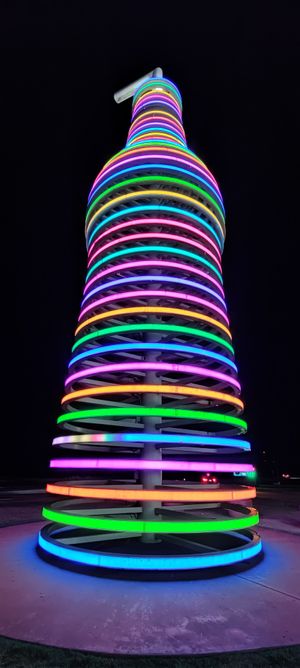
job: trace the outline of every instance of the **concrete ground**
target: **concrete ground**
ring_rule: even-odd
[[[35,552],[36,536],[41,523],[37,520],[44,497],[39,492],[19,495],[2,489],[2,498],[0,540],[1,567],[0,572],[0,635],[57,646],[111,653],[146,654],[196,654],[288,645],[300,643],[300,529],[299,525],[300,490],[261,490],[258,498],[263,526],[261,533],[264,543],[265,559],[253,568],[242,573],[210,580],[169,582],[139,582],[96,578],[62,570],[41,560]],[[266,529],[269,521],[273,527]],[[279,527],[273,528],[277,520]],[[8,526],[12,522],[20,523]]]

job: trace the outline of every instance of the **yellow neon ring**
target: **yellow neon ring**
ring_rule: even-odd
[[[155,196],[165,196],[190,202],[191,203],[207,213],[207,215],[215,221],[220,229],[222,237],[224,236],[224,231],[220,222],[213,212],[197,200],[189,196],[171,191],[159,190],[154,190],[144,190],[126,193],[115,198],[109,201],[97,210],[86,225],[86,234],[88,231],[95,219],[106,209],[119,202],[138,197],[154,195]]]
[[[211,173],[206,166],[204,162],[199,159],[196,155],[189,153],[189,151],[179,148],[181,147],[175,148],[167,147],[168,153],[179,154],[186,158],[188,156],[202,167],[204,167],[212,178],[216,184],[216,181]],[[104,165],[103,170],[109,165],[118,160],[119,158],[131,153],[134,151],[139,153],[144,152],[148,150],[154,150],[154,148],[149,146],[150,147],[140,148],[131,147],[124,149],[119,152]],[[155,147],[155,151],[166,151],[165,147]]]

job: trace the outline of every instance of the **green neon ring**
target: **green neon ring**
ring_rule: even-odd
[[[76,341],[72,348],[72,352],[80,345],[86,341],[105,335],[109,335],[122,332],[151,330],[152,331],[165,331],[185,333],[211,340],[225,347],[234,355],[234,350],[230,343],[218,336],[205,331],[190,327],[164,324],[153,324],[145,323],[143,324],[123,325],[106,328],[93,332],[82,337]]]
[[[167,521],[119,520],[109,518],[94,518],[83,516],[74,515],[50,509],[44,507],[42,513],[45,518],[54,522],[61,524],[76,526],[89,529],[115,531],[142,533],[202,533],[223,532],[239,530],[251,527],[255,525],[259,522],[259,515],[255,509],[250,510],[251,514],[245,517],[225,520],[177,521]]]
[[[107,195],[121,187],[137,183],[148,183],[154,181],[179,184],[185,186],[187,186],[189,190],[193,190],[202,194],[208,200],[212,203],[219,213],[223,221],[225,220],[222,212],[219,206],[212,196],[209,195],[205,190],[194,184],[179,178],[174,177],[160,176],[153,175],[153,176],[136,177],[131,179],[127,179],[121,182],[119,182],[103,191],[92,203],[87,210],[86,218],[86,222],[87,222],[91,212],[97,203]]]
[[[94,409],[85,410],[72,412],[60,415],[57,420],[58,425],[59,423],[73,421],[87,418],[117,416],[147,416],[194,419],[199,420],[222,423],[238,427],[240,427],[242,432],[247,430],[247,423],[243,419],[220,413],[207,412],[187,409],[174,409],[155,407],[130,406],[132,407],[125,407]]]

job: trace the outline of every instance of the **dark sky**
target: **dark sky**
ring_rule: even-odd
[[[184,123],[189,146],[203,159],[219,181],[227,213],[227,237],[223,261],[225,288],[253,448],[258,453],[265,449],[285,467],[298,468],[299,438],[297,389],[299,381],[297,299],[299,220],[296,137],[299,132],[299,107],[296,96],[299,85],[299,5],[295,2],[219,2],[171,3],[140,3],[41,1],[36,3],[23,1],[2,3],[2,111],[7,107],[2,124],[2,144],[7,148],[2,164],[12,167],[13,190],[9,216],[10,245],[1,248],[5,260],[13,249],[13,272],[7,284],[13,288],[13,316],[5,332],[9,363],[17,363],[9,375],[14,387],[8,395],[12,416],[9,441],[2,443],[6,474],[45,474],[68,361],[81,298],[85,269],[84,216],[89,187],[105,161],[124,146],[130,118],[130,101],[116,106],[112,93],[158,65],[178,85],[183,96]]]

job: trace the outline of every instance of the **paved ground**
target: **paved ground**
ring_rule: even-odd
[[[42,498],[40,494],[6,494],[0,517],[3,523],[19,522],[19,526],[5,526],[0,531],[1,568],[0,573],[0,633],[6,636],[58,646],[114,653],[143,654],[178,654],[229,651],[300,643],[300,566],[299,562],[300,532],[298,528],[300,500],[299,491],[265,489],[258,496],[265,527],[271,521],[285,525],[279,530],[263,528],[261,532],[265,549],[265,559],[251,570],[238,574],[211,580],[158,583],[100,579],[61,570],[40,560],[35,552],[36,536],[40,523],[35,521],[30,524],[23,522],[37,519]],[[298,532],[290,532],[289,527]]]
[[[296,534],[300,535],[300,485],[297,487],[264,487],[258,488],[258,495],[254,505],[258,508],[260,515],[260,526]]]

